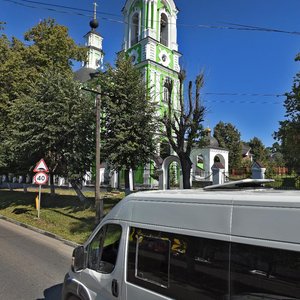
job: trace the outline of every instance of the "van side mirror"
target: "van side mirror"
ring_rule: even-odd
[[[78,246],[73,250],[72,259],[72,271],[77,272],[79,272],[86,268],[85,250],[83,246]]]

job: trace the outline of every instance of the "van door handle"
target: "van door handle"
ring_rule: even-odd
[[[112,282],[112,294],[113,296],[118,297],[119,293],[119,289],[117,280],[115,279],[113,279]]]

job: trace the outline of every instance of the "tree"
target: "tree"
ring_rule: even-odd
[[[55,68],[60,70],[60,72],[72,72],[71,65],[72,67],[72,60],[81,61],[86,60],[86,48],[77,46],[73,39],[69,36],[67,27],[58,24],[52,19],[48,19],[42,21],[37,25],[24,34],[25,40],[32,43],[29,47],[32,57],[34,66],[39,70],[47,68]]]
[[[281,147],[282,153],[287,165],[290,169],[300,173],[300,114],[300,71],[294,79],[294,81],[291,92],[286,94],[286,99],[284,105],[286,112],[285,116],[286,120],[279,122],[280,126],[278,131],[274,133],[274,137],[281,142]],[[300,54],[297,54],[296,61],[300,61]]]
[[[7,117],[14,102],[21,97],[31,97],[35,92],[33,87],[40,81],[44,73],[48,71],[59,70],[59,73],[64,73],[67,77],[72,75],[72,60],[82,60],[86,54],[86,50],[82,47],[78,47],[73,40],[69,37],[67,28],[63,26],[56,24],[54,20],[49,19],[42,21],[36,26],[29,30],[25,35],[25,40],[31,44],[26,45],[21,41],[15,38],[10,41],[4,34],[0,38],[0,128],[1,132],[0,141],[0,169],[5,170],[4,168],[19,172],[19,168],[24,169],[23,162],[27,166],[27,162],[21,160],[21,166],[15,162],[7,159],[11,149],[5,147],[5,140],[9,138],[8,129],[10,126],[10,122],[15,123],[14,119]]]
[[[282,149],[281,150],[281,146],[278,142],[274,142],[276,143],[273,143],[271,147],[267,147],[266,149],[270,154],[281,153]]]
[[[168,108],[160,122],[164,125],[164,130],[163,134],[168,140],[172,148],[178,156],[181,164],[183,180],[183,189],[190,189],[190,173],[192,165],[190,155],[193,147],[200,144],[203,140],[204,134],[202,124],[205,110],[203,106],[200,105],[200,90],[203,86],[204,82],[204,75],[201,74],[196,77],[195,84],[195,98],[192,94],[193,85],[191,81],[189,82],[188,95],[188,104],[186,108],[185,107],[183,92],[183,86],[186,76],[185,70],[179,73],[180,90],[179,93],[179,99],[180,108],[178,112],[173,109],[172,101],[173,81],[171,80],[167,81],[166,86],[169,90],[168,97]]]
[[[29,170],[40,158],[44,158],[47,163],[50,172],[51,182],[53,185],[53,174],[60,175],[69,178],[71,182],[82,178],[90,168],[94,159],[94,150],[95,139],[94,135],[95,121],[94,99],[89,95],[85,95],[81,92],[79,84],[74,81],[72,75],[61,74],[56,70],[52,70],[44,73],[37,82],[34,83],[30,86],[31,94],[21,94],[12,104],[8,115],[9,119],[8,136],[5,142],[6,147],[10,149],[10,161],[20,166],[24,170]]]
[[[286,165],[283,157],[282,152],[281,145],[277,142],[275,142],[271,147],[267,147],[266,149],[268,158],[268,168],[271,167],[269,168],[283,167]]]
[[[39,74],[42,74],[45,70],[52,69],[57,69],[61,73],[65,72],[72,75],[72,60],[82,61],[85,57],[87,51],[82,47],[77,46],[73,40],[69,37],[67,28],[63,26],[56,24],[54,20],[50,19],[42,21],[36,26],[25,33],[25,40],[30,43],[29,47],[19,40],[13,37],[11,42],[4,34],[0,39],[0,83],[1,81],[0,91],[1,103],[9,104],[21,93],[29,94],[30,90],[28,88],[33,82],[39,80]]]
[[[230,123],[225,123],[221,121],[215,126],[214,131],[214,136],[217,140],[219,144],[220,147],[228,149],[229,153],[229,168],[230,170],[234,169],[239,168],[241,167],[242,155],[242,145],[240,137],[241,137],[240,133],[235,126]]]
[[[1,131],[0,142],[0,168],[8,167],[7,153],[10,149],[5,149],[4,142],[7,136],[7,128],[9,121],[8,114],[11,104],[22,91],[29,92],[28,88],[31,77],[34,72],[27,72],[26,60],[24,59],[26,48],[19,40],[13,38],[10,43],[9,39],[3,34],[0,39],[0,115],[0,127]],[[9,170],[13,170],[12,165]]]
[[[133,66],[130,58],[126,57],[124,53],[118,55],[115,68],[109,66],[106,72],[100,77],[99,83],[101,84],[102,93],[107,95],[103,100],[103,107],[101,134],[101,152],[104,159],[108,161],[114,170],[118,171],[125,170],[125,191],[129,192],[129,173],[130,169],[134,170],[138,167],[148,163],[155,150],[154,135],[156,131],[156,123],[154,119],[155,105],[149,98],[149,92],[139,70]]]
[[[251,154],[252,152],[253,156],[254,161],[267,162],[267,152],[265,147],[263,143],[259,138],[255,137],[248,142],[250,143],[248,143],[251,149]]]

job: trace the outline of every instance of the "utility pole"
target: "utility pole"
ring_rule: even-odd
[[[96,98],[96,173],[95,194],[95,205],[96,213],[95,224],[99,224],[102,219],[104,214],[103,201],[100,196],[100,125],[100,121],[101,99],[101,88],[99,85],[98,90],[98,92]]]
[[[90,92],[94,94],[96,94],[96,133],[95,131],[96,137],[96,150],[96,169],[95,190],[95,211],[96,209],[95,224],[99,224],[102,219],[104,215],[104,210],[103,201],[100,196],[100,140],[101,126],[100,122],[101,114],[101,88],[100,86],[95,90],[83,87],[80,89]]]
[[[101,116],[101,86],[99,85],[96,90],[91,89],[83,87],[81,89],[88,91],[96,95],[95,103],[96,107],[96,143],[95,147],[96,163],[96,168],[95,191],[95,207],[96,213],[95,220],[95,224],[98,225],[102,219],[104,215],[104,209],[103,200],[101,200],[100,191],[100,144],[101,124],[100,120]],[[96,0],[94,2],[94,11],[93,18],[90,22],[91,31],[89,34],[89,39],[93,40],[93,35],[96,34],[96,30],[99,25],[97,18],[97,5]],[[88,42],[89,47],[96,46],[92,43]],[[102,45],[102,37],[100,37],[101,43]]]

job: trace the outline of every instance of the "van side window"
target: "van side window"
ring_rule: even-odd
[[[111,273],[114,269],[117,260],[119,245],[122,233],[122,229],[120,225],[114,224],[109,224],[102,227],[95,236],[91,242],[88,247],[87,267],[98,272],[103,273]]]
[[[300,299],[300,253],[292,251],[270,248],[250,245],[236,244],[232,244],[231,267],[231,290],[234,297],[233,299],[239,299],[240,295],[249,296],[255,294],[259,294],[268,298],[269,299],[282,299],[287,297],[291,297],[289,299]]]
[[[137,239],[136,260],[136,271],[135,276],[143,280],[165,287],[169,287],[170,246],[170,240],[166,239],[162,239],[157,237],[139,235]]]
[[[129,243],[127,266],[127,280],[132,283],[165,296],[177,299],[222,299],[229,295],[229,243],[225,242],[178,234],[137,228],[130,228]]]

